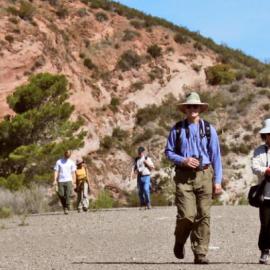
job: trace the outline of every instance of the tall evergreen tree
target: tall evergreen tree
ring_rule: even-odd
[[[47,73],[42,73],[31,77],[27,84],[17,87],[14,93],[7,98],[8,105],[17,113],[14,117],[6,116],[4,120],[0,123],[0,185],[4,186],[12,190],[18,189],[22,186],[28,185],[32,182],[48,183],[51,179],[52,175],[52,167],[56,159],[62,154],[65,149],[76,149],[83,146],[83,139],[87,132],[80,130],[84,120],[69,121],[69,119],[74,109],[72,105],[67,102],[68,94],[68,81],[64,75],[55,75]]]

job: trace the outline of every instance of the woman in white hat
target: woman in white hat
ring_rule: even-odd
[[[264,143],[255,149],[252,160],[252,170],[254,174],[258,176],[258,182],[261,183],[266,177],[270,176],[270,167],[269,169],[270,161],[269,151],[270,143],[270,119],[266,119],[264,123],[264,127],[259,132]],[[269,257],[270,259],[270,252],[269,254],[270,248],[270,197],[265,196],[264,201],[262,205],[259,209],[260,221],[261,225],[258,243],[258,246],[261,252],[261,255],[259,261],[262,264],[267,264],[270,262]]]
[[[78,159],[76,162],[77,168],[75,172],[76,176],[76,182],[77,202],[77,208],[78,212],[81,212],[82,208],[85,212],[88,210],[89,206],[89,196],[88,194],[90,189],[88,173],[86,166],[85,167],[84,162],[82,159]]]

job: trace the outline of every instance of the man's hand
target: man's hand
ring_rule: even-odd
[[[222,188],[221,184],[214,184],[214,188],[213,192],[214,190],[214,195],[218,195],[222,193]]]
[[[184,165],[191,168],[197,168],[200,164],[198,160],[194,158],[190,157],[188,158],[186,158],[183,162]]]

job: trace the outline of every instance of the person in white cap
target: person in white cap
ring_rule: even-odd
[[[167,158],[175,164],[175,175],[174,180],[176,185],[175,202],[177,209],[177,215],[175,231],[175,237],[174,254],[179,259],[183,259],[185,255],[185,251],[184,246],[188,237],[190,236],[191,242],[191,247],[194,254],[194,264],[208,264],[209,262],[206,256],[208,249],[210,238],[210,209],[212,202],[212,193],[217,194],[221,193],[222,171],[222,167],[220,149],[218,137],[215,128],[206,121],[200,118],[200,113],[205,112],[208,108],[208,104],[201,102],[199,95],[196,92],[192,92],[186,96],[186,102],[179,104],[180,109],[186,116],[184,120],[179,122],[174,125],[169,134],[165,151]]]
[[[264,122],[264,126],[259,132],[262,139],[264,143],[255,149],[252,159],[251,166],[253,173],[258,176],[258,180],[259,184],[265,179],[269,178],[270,182],[270,167],[269,169],[270,161],[269,151],[270,145],[270,119],[266,119]],[[261,223],[258,242],[258,246],[261,252],[261,255],[259,261],[262,264],[269,264],[270,252],[270,197],[264,197],[263,204],[259,207],[260,225]],[[268,186],[270,185],[265,185],[265,189]]]

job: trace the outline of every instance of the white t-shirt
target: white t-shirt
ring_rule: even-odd
[[[76,166],[74,162],[70,159],[59,159],[56,163],[56,164],[54,168],[55,171],[58,171],[59,175],[58,180],[58,182],[67,182],[72,181],[72,172],[73,174],[76,170]]]
[[[150,169],[146,166],[144,162],[146,161],[149,165],[149,166],[153,167],[154,165],[152,161],[149,157],[142,156],[141,158],[137,159],[136,164],[137,172],[138,170],[139,174],[144,176],[145,175],[150,175]]]

